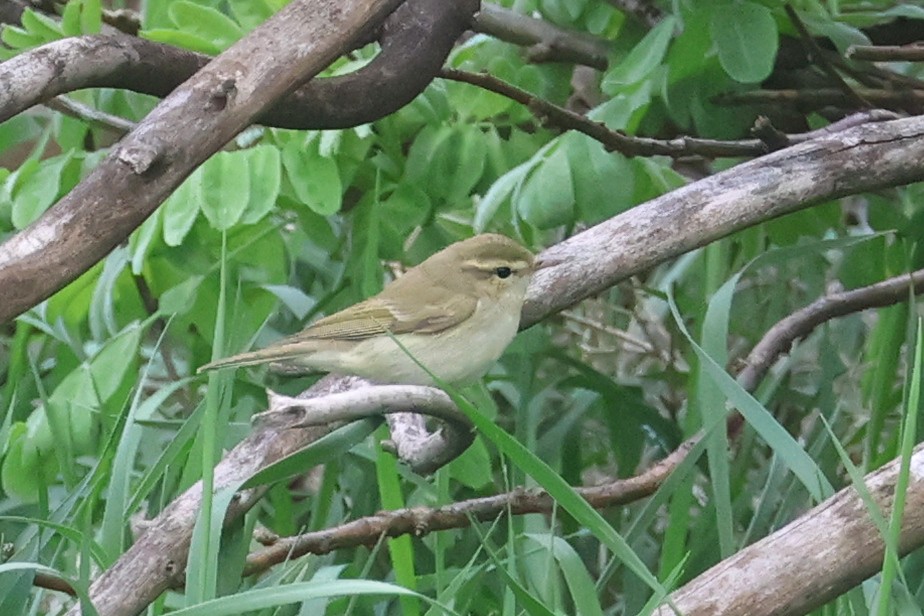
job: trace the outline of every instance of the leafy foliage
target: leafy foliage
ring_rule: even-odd
[[[298,481],[277,484],[239,526],[219,533],[228,494],[216,493],[197,530],[187,589],[170,591],[151,613],[237,613],[302,602],[301,613],[638,613],[655,598],[786,522],[856,477],[911,449],[918,403],[904,393],[921,375],[915,308],[903,305],[840,319],[814,332],[775,367],[756,392],[744,392],[728,373],[773,323],[839,284],[853,289],[921,266],[921,185],[846,198],[743,231],[657,268],[520,335],[466,407],[483,431],[469,451],[428,480],[400,468],[362,425],[302,459],[327,463]],[[255,369],[207,380],[192,375],[207,359],[267,343],[312,318],[341,309],[380,290],[387,279],[382,266],[412,266],[452,241],[486,230],[508,234],[537,249],[688,182],[691,168],[666,158],[628,158],[576,133],[561,133],[509,99],[456,82],[436,80],[408,107],[371,125],[320,133],[252,127],[195,171],[130,239],[69,286],[0,333],[1,532],[16,561],[51,567],[84,589],[94,567],[107,567],[125,550],[133,517],[156,515],[247,433],[251,414],[265,409],[264,384],[292,394],[312,383],[307,379],[276,381]],[[779,3],[738,0],[678,2],[650,29],[606,3],[587,0],[528,0],[516,9],[600,38],[610,46],[609,68],[593,77],[589,118],[631,135],[744,138],[760,107],[719,107],[714,94],[755,90],[780,71],[777,55],[794,31]],[[292,560],[259,577],[238,578],[257,524],[284,535],[325,528],[389,507],[440,505],[538,483],[560,504],[551,516],[519,517],[431,535]],[[115,136],[96,125],[37,108],[0,125],[0,236],[7,238],[39,217],[105,157]],[[217,55],[284,5],[284,0],[160,0],[144,3],[142,37]],[[530,63],[521,48],[478,33],[455,48],[449,65],[489,73],[559,105],[573,104],[572,65]],[[632,475],[704,427],[710,438],[651,500],[595,513],[566,486]],[[919,7],[880,2],[805,3],[793,3],[811,31],[839,48],[870,40],[862,28],[924,17]],[[889,596],[907,613],[920,613],[924,580],[918,557],[888,563],[882,577],[822,608],[819,613],[885,613]],[[68,0],[58,17],[27,9],[21,25],[2,28],[0,53],[9,56],[62,37],[100,31],[100,1]],[[53,611],[57,598],[31,588],[32,570],[0,564],[0,614]],[[109,113],[138,120],[154,105],[150,98],[125,92],[83,91],[72,98]],[[727,403],[744,413],[748,426],[730,449],[723,422]],[[804,129],[822,124],[826,116],[792,107],[782,114]],[[370,46],[331,67],[331,74],[349,70],[376,53]],[[694,173],[711,173],[729,162],[699,160]]]

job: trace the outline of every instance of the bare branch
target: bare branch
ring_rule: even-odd
[[[876,46],[854,45],[848,47],[845,54],[847,58],[851,59],[871,61],[876,62],[907,61],[916,62],[924,61],[924,45],[918,43],[899,46]]]
[[[586,65],[601,70],[607,69],[610,44],[606,40],[577,31],[565,29],[540,19],[536,19],[497,5],[485,2],[475,17],[472,27],[475,31],[490,35],[507,42],[527,47],[530,59],[536,62],[572,62]]]
[[[369,64],[350,74],[311,81],[279,100],[254,120],[269,126],[299,129],[318,129],[352,127],[383,117],[406,105],[430,83],[457,39],[470,24],[478,1],[446,2],[439,0],[407,0],[387,21],[381,35],[381,51]],[[121,88],[161,97],[166,96],[208,63],[211,57],[151,41],[117,33],[72,38],[54,42],[18,55],[0,65],[0,122],[54,96],[79,89],[97,87]]]
[[[119,135],[123,135],[129,132],[135,127],[135,123],[120,117],[100,111],[62,96],[46,101],[45,106],[71,117],[105,128]]]
[[[718,614],[745,614],[759,616],[805,614],[829,601],[881,569],[884,551],[884,539],[872,521],[866,505],[854,487],[848,487],[781,529],[726,559],[671,594],[673,605],[686,616],[702,616]],[[916,446],[910,461],[911,479],[906,495],[899,550],[902,555],[924,544],[924,444]],[[887,519],[891,512],[901,458],[894,460],[865,478],[866,488]],[[663,606],[655,613],[661,616],[674,616],[672,607]]]
[[[805,48],[808,59],[815,62],[834,82],[847,98],[853,100],[855,106],[862,108],[868,108],[872,105],[850,87],[830,62],[818,43],[812,36],[808,29],[794,8],[790,4],[785,4],[784,8],[790,21],[796,29]]]
[[[618,215],[545,250],[541,255],[561,263],[539,271],[532,279],[520,326],[527,327],[543,318],[568,307],[662,261],[762,221],[806,208],[816,203],[849,194],[924,180],[924,166],[919,165],[924,155],[924,116],[857,126],[766,155],[691,184]]]
[[[711,100],[717,105],[746,105],[776,103],[791,106],[805,112],[828,106],[844,109],[855,109],[856,103],[848,98],[841,90],[832,88],[817,88],[806,90],[787,89],[777,90],[755,90],[718,94]],[[855,93],[876,107],[891,109],[905,109],[918,110],[924,103],[924,92],[910,89],[905,90],[857,88]]]
[[[599,142],[609,151],[616,151],[626,156],[669,156],[675,158],[693,156],[714,157],[751,157],[763,155],[772,150],[803,142],[865,122],[898,118],[896,114],[883,110],[874,110],[858,113],[818,130],[800,134],[789,135],[773,132],[775,139],[768,139],[767,132],[771,129],[765,118],[754,128],[761,138],[741,140],[717,140],[688,137],[684,136],[666,140],[632,136],[619,131],[610,130],[602,123],[565,108],[549,102],[509,83],[485,73],[475,73],[453,69],[443,69],[440,74],[444,78],[477,86],[509,98],[527,107],[544,126],[576,131],[586,135]]]
[[[386,415],[393,438],[382,444],[418,474],[427,474],[433,472],[462,453],[474,439],[471,423],[444,391],[430,387],[395,385],[379,385],[371,384],[342,393],[307,399],[289,397],[269,392],[270,411],[253,416],[257,425],[265,425],[276,429],[310,427],[354,420],[374,415]],[[437,418],[445,424],[434,433],[427,429],[424,415]]]
[[[323,554],[340,548],[374,543],[382,536],[394,537],[405,534],[412,534],[419,537],[436,531],[470,526],[472,520],[489,521],[508,513],[515,515],[551,512],[556,503],[546,492],[539,490],[528,491],[523,489],[499,495],[463,501],[436,508],[422,507],[383,512],[332,528],[282,539],[271,546],[249,556],[244,575],[259,573],[276,564],[308,553]],[[592,487],[575,488],[594,508],[603,508],[633,502],[652,494],[684,459],[697,442],[692,438],[646,471],[634,477]]]
[[[845,292],[835,293],[821,298],[777,322],[751,351],[745,361],[745,367],[738,375],[738,381],[746,390],[753,391],[772,364],[798,340],[805,337],[821,324],[833,318],[872,308],[893,305],[907,300],[910,294],[924,293],[924,269],[885,280],[875,284]]]

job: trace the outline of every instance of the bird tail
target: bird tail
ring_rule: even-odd
[[[205,364],[197,369],[197,374],[207,371],[236,367],[240,367],[275,362],[301,355],[305,351],[291,345],[280,345],[275,347],[268,347],[260,350],[243,353],[224,358]]]

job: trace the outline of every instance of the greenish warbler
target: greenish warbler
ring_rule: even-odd
[[[306,370],[333,372],[359,376],[381,383],[430,385],[435,382],[417,361],[442,380],[451,383],[466,383],[480,378],[500,356],[517,332],[521,311],[530,277],[535,270],[543,266],[530,251],[504,235],[482,234],[450,245],[411,269],[386,287],[377,295],[315,322],[299,333],[282,339],[261,350],[239,354],[204,365],[198,371],[275,362],[283,371]]]

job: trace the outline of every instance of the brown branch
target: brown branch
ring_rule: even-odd
[[[253,120],[269,126],[299,129],[318,129],[351,127],[383,117],[406,105],[431,82],[457,39],[470,24],[478,1],[445,2],[441,0],[408,0],[387,20],[381,34],[381,52],[365,66],[350,74],[311,81],[276,102]],[[212,60],[209,56],[118,33],[60,40],[20,54],[0,65],[0,122],[52,97],[78,89],[101,87],[121,88],[164,98]],[[363,42],[370,37],[367,31],[361,38]]]
[[[898,46],[878,46],[852,45],[845,51],[845,56],[850,59],[863,60],[877,62],[905,61],[916,62],[924,61],[924,44],[918,43]]]
[[[443,69],[440,74],[443,78],[474,85],[509,98],[525,106],[545,125],[580,132],[598,141],[609,151],[617,151],[626,156],[649,156],[662,155],[674,157],[697,155],[712,157],[727,157],[754,156],[766,153],[766,147],[760,140],[722,141],[684,137],[670,140],[661,140],[630,136],[618,131],[609,130],[602,122],[594,121],[584,116],[549,102],[498,78],[484,73],[475,73],[453,69]]]
[[[69,581],[63,578],[44,572],[36,571],[33,578],[32,585],[36,587],[63,593],[76,597],[77,592]]]
[[[507,513],[514,515],[551,512],[556,502],[544,491],[519,489],[508,493],[463,501],[436,508],[421,507],[382,512],[332,528],[281,539],[268,548],[260,550],[248,556],[244,576],[259,573],[274,565],[308,553],[323,554],[341,548],[375,543],[382,535],[392,537],[409,534],[420,537],[435,531],[468,527],[473,520],[489,521]],[[634,502],[655,492],[694,447],[699,437],[694,437],[681,445],[669,455],[639,475],[598,486],[575,488],[594,508],[604,508]]]
[[[859,112],[821,129],[805,133],[789,135],[774,132],[775,139],[768,138],[770,127],[765,119],[759,123],[755,132],[761,138],[742,140],[717,140],[688,137],[682,137],[666,140],[632,136],[607,128],[604,124],[535,96],[529,92],[491,75],[444,68],[440,74],[443,78],[474,85],[509,98],[527,107],[544,126],[579,132],[599,142],[609,151],[616,151],[626,156],[669,156],[675,158],[692,156],[715,157],[749,157],[760,156],[776,149],[803,142],[866,122],[896,119],[896,114],[883,110]]]
[[[385,415],[391,432],[391,439],[382,443],[383,447],[393,453],[419,475],[434,472],[466,450],[474,439],[471,422],[455,405],[446,393],[436,388],[404,385],[380,385],[366,382],[365,386],[341,393],[307,399],[293,398],[269,391],[269,411],[255,415],[253,419],[257,424],[280,429],[304,428],[357,420],[365,417]],[[425,415],[442,421],[442,427],[432,433],[426,426]]]
[[[841,90],[831,88],[820,88],[807,90],[788,89],[778,90],[756,90],[724,93],[715,96],[711,99],[715,104],[728,106],[745,105],[785,104],[794,106],[803,111],[807,111],[829,106],[845,109],[854,109],[856,106],[854,102],[847,99]],[[904,110],[909,109],[915,110],[920,109],[924,103],[924,92],[912,90],[897,90],[858,88],[856,93],[871,104],[879,108]]]
[[[785,4],[784,9],[790,21],[796,29],[804,46],[809,61],[813,61],[829,76],[848,99],[852,99],[856,107],[871,108],[871,104],[849,86],[840,74],[828,60],[826,55],[808,30],[796,11],[789,4]]]
[[[611,46],[608,41],[583,32],[562,28],[544,20],[533,18],[485,1],[474,18],[472,29],[510,43],[527,47],[530,60],[537,62],[571,62],[586,65],[604,71],[608,65],[608,56]]]

